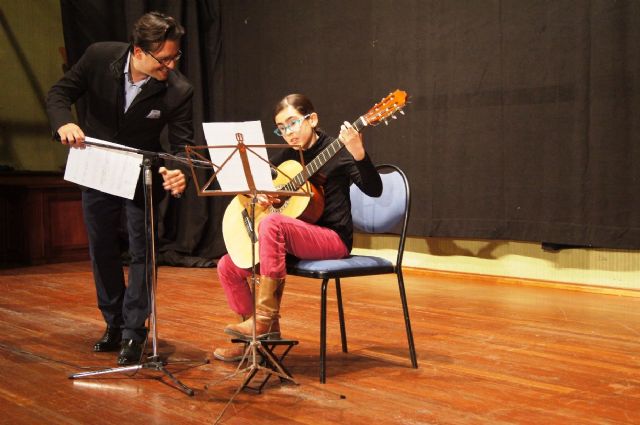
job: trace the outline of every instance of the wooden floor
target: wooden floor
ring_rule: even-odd
[[[350,351],[341,353],[334,294],[330,289],[327,384],[318,383],[319,286],[315,281],[289,278],[283,302],[283,336],[300,340],[285,362],[300,385],[269,382],[263,394],[239,393],[222,417],[220,423],[234,424],[640,424],[640,298],[505,283],[407,271],[407,291],[420,368],[411,369],[397,289],[391,276],[372,280],[351,279],[342,283]],[[158,310],[159,353],[171,361],[167,368],[196,392],[192,398],[174,388],[161,372],[145,369],[133,375],[110,374],[84,379],[67,379],[71,373],[115,367],[115,353],[93,353],[90,348],[103,331],[88,263],[72,263],[0,271],[0,422],[10,424],[108,424],[131,422],[149,424],[213,424],[241,382],[242,376],[229,377],[235,367],[214,360],[208,364],[175,362],[202,361],[210,357],[213,348],[228,341],[221,330],[231,319],[214,269],[159,268]]]

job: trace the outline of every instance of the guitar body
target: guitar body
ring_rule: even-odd
[[[229,254],[235,265],[242,268],[250,268],[252,264],[251,248],[252,244],[251,222],[251,197],[246,195],[237,195],[226,208],[223,218],[223,234],[226,247]],[[319,219],[324,209],[324,199],[321,191],[309,182],[306,182],[298,192],[303,193],[310,191],[311,195],[280,197],[281,202],[268,207],[263,207],[255,203],[255,229],[258,229],[262,220],[271,214],[278,213],[312,223]],[[281,188],[290,182],[289,176],[294,176],[302,172],[303,168],[301,164],[296,161],[290,160],[282,163],[278,168],[278,174],[274,180],[275,188]],[[259,263],[259,239],[254,246],[255,262]]]
[[[249,269],[252,265],[252,242],[254,230],[259,228],[260,222],[270,214],[277,213],[302,220],[314,224],[321,216],[324,209],[324,194],[307,180],[338,152],[344,146],[338,138],[331,143],[308,164],[304,167],[296,161],[286,161],[278,167],[278,174],[274,180],[275,187],[289,192],[297,191],[306,194],[302,196],[281,196],[278,203],[264,208],[255,203],[255,222],[252,229],[251,216],[251,197],[246,195],[237,195],[228,206],[223,217],[223,234],[228,253],[236,266]],[[407,93],[400,90],[396,90],[374,105],[371,109],[352,124],[359,133],[365,126],[374,126],[382,122],[388,123],[388,117],[396,118],[395,112],[403,113],[402,108],[406,105]],[[259,241],[256,240],[253,253],[255,257],[255,263],[259,263]]]

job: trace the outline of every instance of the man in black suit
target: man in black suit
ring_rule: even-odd
[[[183,75],[174,68],[181,55],[179,45],[184,29],[171,17],[155,12],[144,14],[135,24],[129,44],[116,42],[102,42],[91,45],[80,59],[50,90],[47,97],[47,111],[54,134],[64,143],[73,148],[83,148],[85,135],[143,150],[156,152],[161,150],[160,133],[167,127],[170,144],[174,153],[193,143],[192,106],[193,88]],[[90,251],[99,308],[107,325],[104,335],[92,348],[97,352],[119,351],[117,364],[124,365],[140,362],[147,333],[145,325],[150,307],[146,275],[146,241],[143,184],[139,179],[134,200],[128,200],[91,189],[84,189],[82,195],[83,213],[89,239]],[[186,188],[185,174],[179,169],[170,170],[154,164],[154,200],[158,201],[164,189],[178,197]],[[117,232],[123,210],[126,214],[130,256],[128,283],[125,287],[123,268]],[[82,130],[74,121],[71,107],[83,95],[87,106]]]

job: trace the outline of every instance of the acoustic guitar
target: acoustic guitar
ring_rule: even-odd
[[[226,209],[223,217],[223,236],[228,253],[236,266],[249,269],[252,265],[252,238],[262,219],[270,214],[277,213],[313,223],[321,217],[324,207],[324,199],[322,189],[316,187],[307,180],[342,149],[344,145],[339,139],[335,139],[311,161],[303,167],[299,162],[293,160],[285,161],[276,168],[277,174],[274,180],[274,186],[279,190],[291,192],[304,192],[311,195],[281,197],[270,206],[265,207],[255,204],[255,223],[252,223],[250,211],[252,202],[250,195],[241,194],[236,196],[230,203]],[[377,103],[366,113],[357,119],[352,125],[359,132],[367,126],[375,126],[382,122],[388,124],[389,117],[395,119],[397,111],[404,115],[402,109],[406,105],[407,93],[397,89]],[[256,234],[256,242],[254,246],[256,263],[259,261],[259,242]]]

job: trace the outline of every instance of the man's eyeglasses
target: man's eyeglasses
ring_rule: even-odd
[[[182,53],[179,49],[178,53],[175,56],[167,58],[163,58],[159,59],[154,56],[151,52],[145,50],[144,52],[150,56],[154,59],[160,64],[167,67],[173,62],[175,63],[181,59]]]
[[[307,113],[307,115],[292,121],[287,125],[278,125],[274,132],[277,136],[282,137],[286,134],[287,131],[296,132],[300,129],[302,122],[306,119],[312,115]]]

